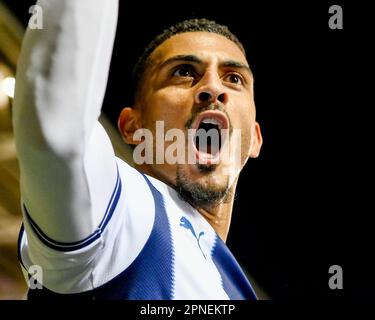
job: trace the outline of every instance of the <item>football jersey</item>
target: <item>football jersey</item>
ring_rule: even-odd
[[[257,299],[248,280],[228,248],[205,219],[188,203],[180,199],[176,191],[157,179],[144,175],[117,158],[118,172],[116,184],[103,219],[95,232],[87,238],[75,243],[63,243],[52,240],[38,227],[25,206],[23,208],[25,224],[20,233],[19,244],[19,257],[27,280],[30,276],[27,271],[35,260],[42,266],[43,289],[29,289],[28,298],[33,299],[49,297],[104,299],[145,299],[149,300],[170,299]]]

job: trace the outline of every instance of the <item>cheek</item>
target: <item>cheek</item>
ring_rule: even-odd
[[[191,113],[192,104],[192,100],[187,90],[178,89],[174,88],[173,90],[165,88],[156,92],[148,99],[144,116],[146,126],[154,128],[156,121],[164,121],[165,130],[176,128],[184,129],[184,125],[189,118]]]
[[[241,137],[240,141],[241,145],[240,150],[241,148],[241,153],[242,163],[246,159],[250,151],[251,143],[252,128],[254,127],[255,121],[255,114],[253,106],[252,108],[247,107],[242,110],[236,110],[239,111],[235,113],[232,118],[232,124],[234,129],[239,129],[240,131]]]

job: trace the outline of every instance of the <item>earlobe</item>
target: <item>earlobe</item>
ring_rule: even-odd
[[[134,141],[133,138],[135,131],[141,127],[139,121],[140,118],[139,113],[136,109],[129,107],[125,107],[121,112],[118,121],[118,128],[124,140],[127,144],[137,144],[141,143],[138,141]]]
[[[253,136],[253,140],[252,147],[250,153],[250,157],[253,158],[257,158],[260,152],[263,141],[263,140],[259,123],[257,122],[256,122],[254,127]]]

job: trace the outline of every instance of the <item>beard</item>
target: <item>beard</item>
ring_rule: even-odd
[[[195,208],[202,208],[206,209],[213,208],[226,201],[229,197],[230,192],[229,189],[229,177],[225,184],[221,186],[205,186],[198,182],[190,181],[186,175],[183,171],[182,167],[178,166],[177,168],[176,183],[176,189],[181,199],[189,203]],[[216,165],[198,165],[198,169],[199,169],[201,173],[209,174],[215,170]]]

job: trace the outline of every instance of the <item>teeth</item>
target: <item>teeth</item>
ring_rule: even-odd
[[[222,126],[220,122],[219,122],[214,118],[206,118],[202,120],[202,123],[209,124],[217,125],[221,130]]]

